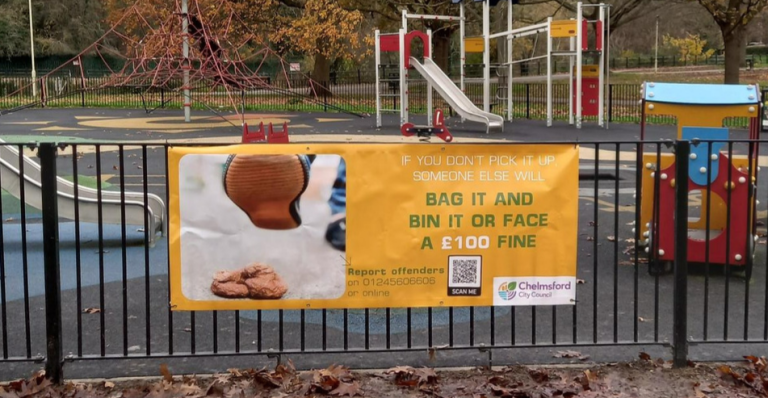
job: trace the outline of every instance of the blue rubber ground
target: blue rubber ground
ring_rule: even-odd
[[[122,226],[104,225],[101,234],[103,257],[99,257],[99,232],[97,224],[80,223],[80,283],[82,288],[100,285],[100,270],[103,265],[103,283],[118,282],[123,280]],[[0,286],[0,292],[4,287],[7,301],[22,300],[24,296],[24,263],[21,224],[14,222],[3,224],[4,245],[3,249],[6,280],[5,286]],[[30,220],[26,226],[27,267],[28,277],[28,294],[30,298],[45,295],[43,269],[42,224]],[[75,222],[62,222],[59,229],[61,276],[62,291],[75,290],[77,286],[77,254]],[[145,278],[147,269],[145,258],[144,233],[135,227],[126,226],[125,271],[128,280]],[[157,240],[156,246],[149,249],[149,276],[168,275],[167,238]],[[370,334],[386,334],[386,311],[382,309],[370,309],[368,326]],[[348,332],[364,334],[366,325],[365,310],[348,310]],[[390,312],[390,333],[407,333],[407,310],[395,309]],[[411,330],[428,329],[428,309],[413,309],[411,319]],[[432,311],[432,326],[449,325],[449,308],[437,308]],[[344,330],[343,314],[339,311],[328,312],[326,317],[327,327]],[[469,308],[453,308],[454,323],[468,322],[470,318]],[[305,311],[305,323],[322,324],[322,311]],[[262,322],[279,322],[279,311],[262,311]],[[284,322],[300,322],[300,311],[283,311]],[[490,308],[475,308],[474,320],[488,319],[491,315]],[[241,317],[256,320],[258,311],[240,311]],[[509,313],[508,308],[496,308],[494,313],[498,316]],[[106,298],[108,307],[110,299],[120,301],[122,296],[107,294]]]

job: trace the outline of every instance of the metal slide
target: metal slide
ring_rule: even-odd
[[[490,133],[491,130],[497,130],[503,133],[504,125],[504,117],[483,111],[473,104],[469,99],[443,71],[431,59],[426,58],[424,64],[419,63],[417,59],[411,56],[410,63],[425,79],[427,79],[448,104],[467,120],[486,124],[486,133]]]
[[[144,192],[124,192],[124,202],[119,191],[101,190],[102,223],[122,225],[122,208],[125,204],[125,225],[136,225],[144,229],[146,213],[148,217],[150,243],[153,247],[158,231],[163,237],[168,232],[165,217],[165,204],[157,195],[147,194],[147,206],[144,205]],[[23,158],[24,186],[24,199],[27,205],[37,209],[42,209],[41,169],[40,165],[28,157],[19,154],[18,146],[0,145],[0,177],[1,187],[18,199],[21,195],[21,181],[19,169],[19,159]],[[85,187],[80,185],[77,192],[78,196],[79,222],[99,223],[99,190]],[[57,176],[58,210],[60,218],[75,220],[75,184]]]

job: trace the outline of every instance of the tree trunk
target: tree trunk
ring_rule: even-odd
[[[433,37],[432,39],[434,48],[432,50],[432,60],[442,69],[448,74],[450,70],[449,59],[450,61],[450,43],[452,31],[451,29],[444,29],[433,33]]]
[[[739,84],[740,68],[742,44],[741,35],[741,29],[735,29],[728,34],[723,33],[725,56],[725,75],[724,84]]]
[[[315,55],[314,69],[311,76],[313,80],[324,86],[322,87],[315,87],[315,90],[318,96],[332,96],[330,89],[330,71],[331,61],[324,55],[320,53]]]

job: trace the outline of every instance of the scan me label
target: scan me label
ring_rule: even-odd
[[[519,277],[515,278],[502,277],[498,278],[494,278],[494,306],[514,306],[537,305],[559,305],[572,304],[575,297],[576,279],[569,277]]]

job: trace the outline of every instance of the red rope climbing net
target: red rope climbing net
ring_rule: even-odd
[[[128,87],[140,92],[160,89],[180,95],[188,88],[193,101],[204,103],[213,96],[225,97],[228,104],[239,115],[241,111],[242,93],[251,90],[265,90],[278,91],[310,101],[319,101],[319,93],[324,87],[305,75],[289,77],[289,64],[275,51],[270,48],[264,35],[259,35],[223,0],[188,1],[187,34],[183,34],[185,17],[179,0],[175,0],[174,11],[147,16],[141,11],[153,6],[146,0],[136,0],[101,37],[78,54],[39,78],[34,82],[11,93],[8,97],[25,97],[29,100],[18,108],[25,108],[35,106],[56,98],[48,93],[48,80],[66,68],[82,64],[84,57],[95,58],[99,64],[97,68],[108,71],[106,79],[89,79],[83,66],[73,69],[81,73],[73,80],[79,80],[77,89],[68,91],[63,95],[71,95],[75,92],[100,90],[105,88]],[[273,68],[276,62],[279,66],[273,82],[261,71],[268,65]],[[29,98],[32,83],[41,89],[38,98]],[[188,40],[188,57],[183,56],[184,39]],[[301,87],[292,87],[292,81],[301,81]],[[183,84],[185,72],[188,72],[188,84]],[[280,85],[273,84],[281,80]]]

